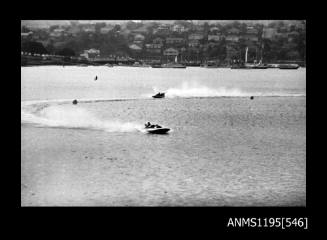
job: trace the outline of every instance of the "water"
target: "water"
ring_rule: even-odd
[[[176,96],[185,97],[226,96],[251,95],[305,95],[306,84],[305,79],[305,69],[301,68],[297,70],[282,70],[276,69],[256,70],[237,70],[224,68],[218,69],[209,69],[193,67],[185,69],[166,69],[127,67],[116,67],[112,68],[104,67],[68,67],[47,66],[43,67],[28,67],[22,68],[21,76],[22,78],[22,100],[68,99],[109,99],[132,98],[144,98],[159,91],[167,91],[170,97]],[[95,76],[98,76],[98,80],[94,81]]]
[[[26,205],[167,205],[263,206],[305,205],[305,127],[306,105],[305,100],[306,82],[305,69],[291,70],[268,69],[264,70],[242,70],[191,68],[183,69],[165,69],[114,67],[69,67],[47,66],[47,67],[22,67],[22,178],[36,194],[32,199],[25,190],[22,198]],[[149,135],[144,132],[143,124],[148,121],[172,128],[168,135]],[[158,91],[166,91],[166,99],[150,99]],[[77,106],[70,103],[73,99],[79,99]],[[255,96],[254,100],[250,100],[249,96]],[[97,74],[98,81],[93,80]],[[40,174],[47,171],[48,175]]]

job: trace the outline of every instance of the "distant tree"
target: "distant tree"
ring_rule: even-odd
[[[287,60],[298,60],[300,59],[300,55],[298,51],[294,50],[292,51],[290,51],[286,53]]]
[[[113,29],[114,32],[120,31],[121,30],[121,26],[117,24],[116,24]]]
[[[132,21],[128,21],[126,24],[126,28],[129,30],[133,30],[139,27],[140,25],[141,24]]]
[[[193,24],[191,22],[184,20],[178,20],[174,22],[174,24],[183,26],[183,27],[187,28],[191,28]]]
[[[280,20],[282,21],[278,21],[277,23],[277,27],[280,28],[285,26],[286,25],[284,21]]]
[[[49,43],[49,44],[45,46],[47,47],[45,47],[49,54],[54,54],[55,52],[55,46],[54,48],[53,44]]]
[[[291,25],[290,28],[290,30],[291,32],[296,30],[296,26],[295,25]]]
[[[75,54],[74,50],[73,50],[69,48],[64,48],[60,50],[57,52],[57,55],[66,56],[75,56]]]
[[[208,34],[208,33],[210,29],[209,23],[208,22],[204,22],[203,26],[204,34]]]
[[[242,26],[240,22],[238,21],[233,21],[230,25],[231,28],[241,29],[241,25]]]
[[[99,23],[96,23],[95,26],[95,30],[96,32],[100,32],[100,29],[106,26],[107,25],[103,22]]]
[[[274,21],[268,24],[269,29],[270,28],[276,28],[277,27],[277,23],[278,22]]]
[[[30,32],[30,29],[26,26],[23,25],[21,29],[21,32],[24,33]]]
[[[45,48],[42,43],[38,42],[30,41],[26,41],[28,42],[22,42],[21,47],[21,51],[26,52],[40,54],[48,54],[48,52]]]
[[[299,53],[301,59],[304,60],[305,60],[306,54],[306,36],[305,32],[300,32],[299,36],[297,37],[295,41],[297,45],[297,50]]]
[[[56,29],[59,28],[59,25],[53,25],[49,27],[49,31],[51,32]]]
[[[247,29],[247,24],[246,23],[242,23],[241,25],[240,23],[240,29],[241,33],[245,33]]]

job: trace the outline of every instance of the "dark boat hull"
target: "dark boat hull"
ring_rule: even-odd
[[[160,65],[151,65],[152,68],[162,68],[162,66]]]
[[[298,69],[299,67],[300,66],[294,67],[286,67],[280,66],[279,69]]]
[[[169,132],[171,130],[168,128],[150,128],[145,130],[147,131],[147,132],[151,134],[165,134]]]
[[[279,67],[279,69],[298,69],[300,66],[297,64],[280,64]]]
[[[231,69],[252,69],[250,67],[240,66],[232,66]]]
[[[268,69],[268,67],[266,66],[256,66],[252,67],[252,69]]]
[[[165,93],[160,94],[160,93],[157,94],[151,97],[156,98],[164,98],[165,97]]]

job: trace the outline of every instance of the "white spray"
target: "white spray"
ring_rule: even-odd
[[[30,105],[28,109],[26,105],[22,109],[22,122],[25,122],[35,124],[39,126],[54,127],[71,128],[94,129],[99,130],[103,130],[109,132],[123,132],[142,131],[143,125],[137,123],[129,122],[123,122],[116,120],[111,121],[100,119],[92,113],[85,109],[78,106],[61,105],[55,105],[53,106],[46,107],[35,113],[34,114]],[[34,104],[34,110],[37,105],[38,104]]]

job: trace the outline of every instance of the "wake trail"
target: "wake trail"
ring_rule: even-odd
[[[132,122],[124,122],[117,120],[113,120],[101,119],[86,109],[75,105],[64,105],[61,103],[65,103],[65,99],[60,101],[51,101],[49,102],[44,101],[36,102],[25,102],[22,104],[21,117],[22,123],[26,123],[35,125],[41,127],[51,127],[85,129],[101,130],[109,132],[126,132],[143,131],[143,125],[138,123]],[[58,103],[52,106],[53,102]]]
[[[153,87],[153,93],[155,94],[159,92],[165,92],[165,97],[170,98],[181,98],[204,97],[248,97],[252,96],[265,97],[292,97],[305,96],[305,94],[298,93],[276,92],[247,92],[237,88],[225,88],[227,87],[212,88],[196,83],[190,83],[184,82],[178,87],[171,87],[165,90],[159,91],[159,87]],[[152,96],[154,94],[147,94],[146,97]]]

